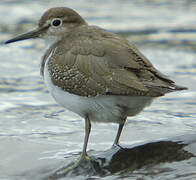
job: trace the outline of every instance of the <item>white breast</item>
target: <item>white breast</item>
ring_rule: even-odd
[[[85,97],[73,94],[70,93],[63,90],[59,87],[54,85],[51,80],[50,74],[48,68],[48,60],[50,59],[51,55],[50,55],[47,60],[45,64],[44,73],[44,80],[50,92],[56,101],[58,103],[62,106],[71,111],[76,113],[82,117],[84,118],[88,114],[89,118],[93,121],[104,122],[116,122],[118,123],[126,118],[126,116],[133,116],[140,112],[146,106],[151,104],[153,98],[149,97],[135,96],[102,96],[104,95],[93,97]],[[126,107],[126,111],[125,113],[125,108],[121,108]]]
[[[74,112],[78,114],[83,117],[85,116],[85,110],[88,108],[89,104],[87,103],[88,101],[86,97],[83,97],[76,95],[70,93],[62,90],[62,89],[57,86],[54,85],[51,80],[50,74],[48,70],[48,60],[47,60],[45,65],[44,72],[44,79],[45,83],[47,86],[50,92],[56,101],[58,103],[62,106],[69,110]]]

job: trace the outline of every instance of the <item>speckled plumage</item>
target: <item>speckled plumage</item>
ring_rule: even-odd
[[[119,124],[119,128],[113,145],[118,145],[121,132],[127,117],[136,115],[152,102],[155,97],[162,96],[167,93],[174,91],[187,89],[187,88],[175,85],[175,83],[157,70],[153,66],[145,56],[132,44],[127,40],[120,36],[95,26],[89,26],[81,16],[72,9],[64,7],[57,7],[49,10],[41,17],[38,28],[28,33],[19,36],[10,40],[6,41],[6,44],[30,38],[42,38],[49,39],[53,42],[48,49],[42,59],[41,68],[41,73],[44,77],[45,84],[48,86],[50,92],[57,102],[64,107],[76,113],[85,119],[85,137],[83,149],[79,162],[73,165],[72,168],[77,167],[81,162],[89,160],[86,151],[88,140],[91,128],[91,121],[102,122],[114,122]],[[71,167],[66,170],[69,171]]]
[[[52,50],[49,50],[44,57],[42,67],[43,69],[45,60],[48,56],[47,54],[52,53],[50,58],[49,69],[53,83],[68,92],[82,96],[113,95],[140,96],[148,96],[155,97],[164,95],[166,93],[181,89],[181,87],[175,85],[174,82],[154,68],[152,64],[139,52],[135,46],[131,44],[125,39],[115,34],[106,31],[98,27],[85,24],[78,27],[64,36],[61,40],[52,46]],[[43,72],[42,68],[41,72]]]

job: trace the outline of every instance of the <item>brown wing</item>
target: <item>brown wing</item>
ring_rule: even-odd
[[[55,51],[50,59],[50,63],[49,67],[52,77],[53,83],[58,86],[71,93],[83,96],[107,95],[108,94],[112,95],[147,96],[160,96],[165,93],[156,88],[153,89],[154,86],[169,88],[174,83],[172,81],[157,71],[147,59],[132,45],[126,40],[117,35],[105,31],[96,27],[89,27],[88,31],[83,34],[81,30],[79,34],[75,33],[65,39],[63,44],[60,42],[56,47]]]

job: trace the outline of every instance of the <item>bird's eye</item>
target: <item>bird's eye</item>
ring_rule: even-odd
[[[62,20],[60,19],[53,19],[51,23],[51,25],[56,27],[62,25]]]

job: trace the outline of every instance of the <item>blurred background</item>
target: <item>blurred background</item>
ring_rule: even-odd
[[[149,107],[136,117],[129,118],[122,134],[120,144],[132,144],[147,140],[154,140],[171,137],[177,135],[185,135],[188,133],[195,133],[196,123],[196,16],[196,0],[95,0],[79,0],[75,1],[71,0],[45,0],[41,1],[35,0],[0,0],[0,43],[15,36],[31,30],[35,28],[39,19],[43,12],[52,7],[65,6],[75,9],[89,24],[100,26],[110,31],[120,34],[136,45],[160,71],[166,74],[180,85],[186,86],[190,89],[186,91],[172,93],[158,99]],[[46,169],[49,167],[57,167],[65,158],[73,160],[73,157],[78,157],[78,153],[82,150],[84,131],[84,122],[82,118],[64,109],[57,105],[48,92],[39,73],[40,60],[47,46],[43,40],[29,40],[8,45],[0,45],[0,179],[27,179],[27,172],[32,171],[36,174],[41,173],[35,170]],[[103,151],[109,148],[112,144],[117,131],[117,125],[113,124],[99,124],[95,123],[92,128],[88,149],[92,151]],[[185,179],[195,179],[196,177],[192,172],[196,169],[195,162],[185,164],[179,164],[172,167],[173,171],[167,171],[168,165],[158,168],[166,170],[160,173],[148,174],[149,169],[143,172],[127,175],[133,179],[144,178],[167,179],[179,179],[177,175],[184,175]],[[107,179],[116,179],[121,178],[121,175],[104,178]]]

